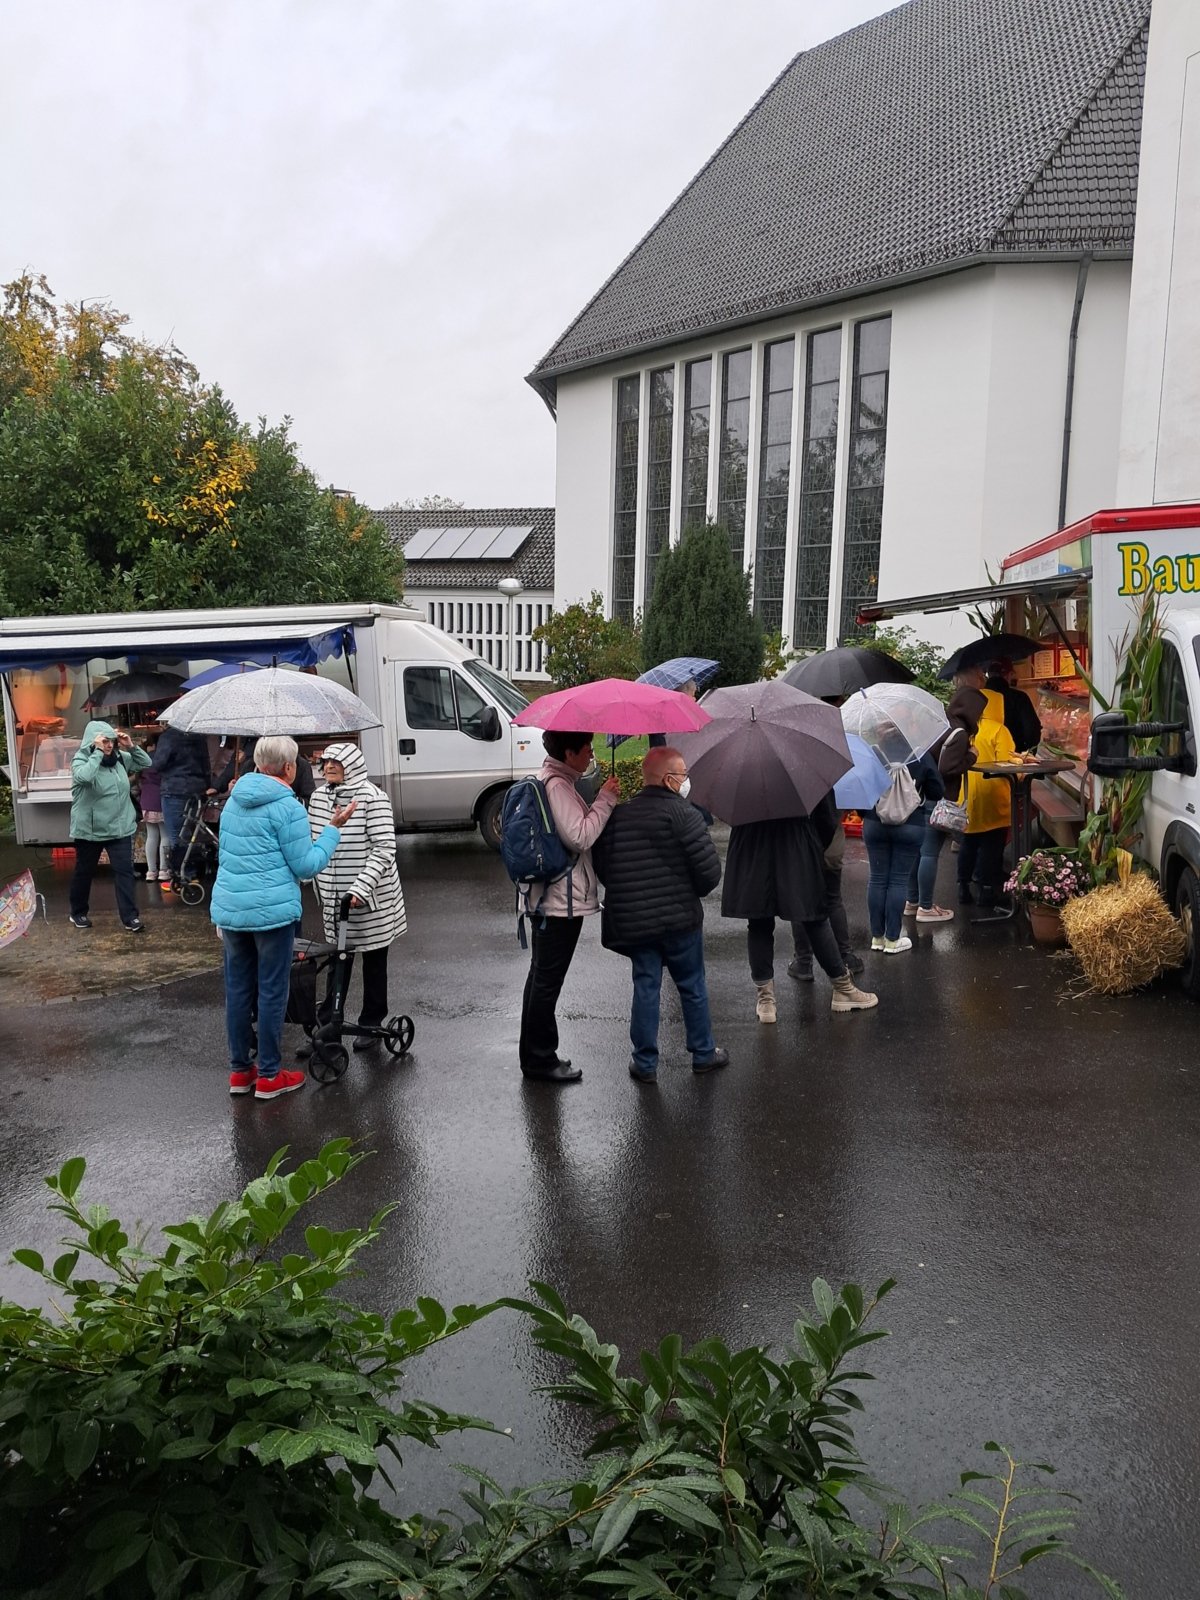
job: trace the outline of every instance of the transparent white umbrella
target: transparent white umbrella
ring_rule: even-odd
[[[849,697],[840,709],[846,733],[854,733],[888,765],[906,763],[924,754],[948,728],[945,707],[936,697],[914,684],[877,683],[858,691]]]
[[[325,677],[279,668],[267,668],[256,672],[234,674],[185,693],[159,717],[161,721],[185,732],[244,736],[339,734],[380,726],[380,718],[363,700],[347,688]]]

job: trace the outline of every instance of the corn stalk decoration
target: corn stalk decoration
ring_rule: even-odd
[[[1141,836],[1141,823],[1145,799],[1153,773],[1135,770],[1103,781],[1099,806],[1086,823],[1080,837],[1080,855],[1090,867],[1097,884],[1116,880],[1129,872],[1129,857]],[[1163,651],[1161,603],[1157,590],[1150,590],[1140,598],[1135,616],[1116,649],[1121,664],[1111,702],[1104,707],[1123,713],[1130,724],[1154,720],[1159,712],[1159,685]],[[1136,755],[1154,754],[1157,742],[1152,739],[1133,739],[1130,751]]]

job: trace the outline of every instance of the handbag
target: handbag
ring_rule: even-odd
[[[891,784],[875,805],[876,817],[885,824],[899,826],[906,822],[921,805],[921,796],[912,775],[906,766],[900,765],[891,768]]]
[[[930,826],[949,833],[965,833],[969,821],[965,804],[942,797],[934,806],[930,818]]]

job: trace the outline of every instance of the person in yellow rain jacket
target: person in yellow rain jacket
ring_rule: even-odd
[[[1009,784],[1002,778],[987,778],[970,771],[965,777],[968,824],[959,851],[957,870],[960,905],[973,903],[972,882],[978,868],[980,906],[994,906],[1001,892],[1004,876],[1003,856],[1011,820],[1011,800]],[[978,765],[1020,760],[1012,736],[1004,722],[1004,701],[998,692],[986,689],[983,669],[969,669],[955,676],[955,687],[976,689],[986,701],[973,742]]]

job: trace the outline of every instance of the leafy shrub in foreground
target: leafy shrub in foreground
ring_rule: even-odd
[[[857,1351],[884,1333],[865,1326],[890,1283],[867,1302],[858,1288],[814,1284],[815,1318],[797,1320],[791,1348],[730,1350],[715,1338],[686,1351],[675,1334],[639,1357],[640,1376],[621,1376],[620,1355],[542,1284],[536,1299],[445,1309],[428,1298],[386,1320],[335,1297],[361,1250],[377,1237],[386,1212],[361,1229],[306,1228],[303,1248],[270,1253],[306,1204],[344,1177],[360,1160],[341,1139],[286,1174],[282,1150],[237,1202],[162,1230],[168,1242],[158,1254],[133,1241],[104,1208],[77,1202],[85,1164],[76,1157],[48,1182],[73,1232],[67,1251],[49,1266],[32,1250],[14,1253],[72,1307],[56,1316],[0,1302],[0,1594],[47,1600],[90,1596],[280,1600],[311,1596],[542,1600],[613,1594],[629,1600],[708,1600],[957,1597],[961,1600],[1019,1600],[1017,1581],[1036,1562],[1057,1554],[1092,1572],[1065,1544],[1073,1521],[1063,1502],[1000,1446],[994,1474],[966,1473],[957,1498],[914,1515],[869,1479],[854,1445],[851,1417],[861,1408]],[[547,1392],[590,1413],[595,1427],[589,1462],[578,1477],[510,1491],[475,1471],[461,1523],[388,1512],[370,1493],[382,1450],[397,1458],[406,1441],[432,1447],[445,1432],[489,1424],[397,1395],[406,1360],[505,1305],[527,1318],[537,1345],[564,1362],[564,1377]],[[929,1542],[929,1530],[950,1520],[968,1529],[981,1554]],[[848,1495],[876,1508],[868,1520],[852,1515]],[[1112,1581],[1092,1573],[1106,1595],[1120,1595]]]

